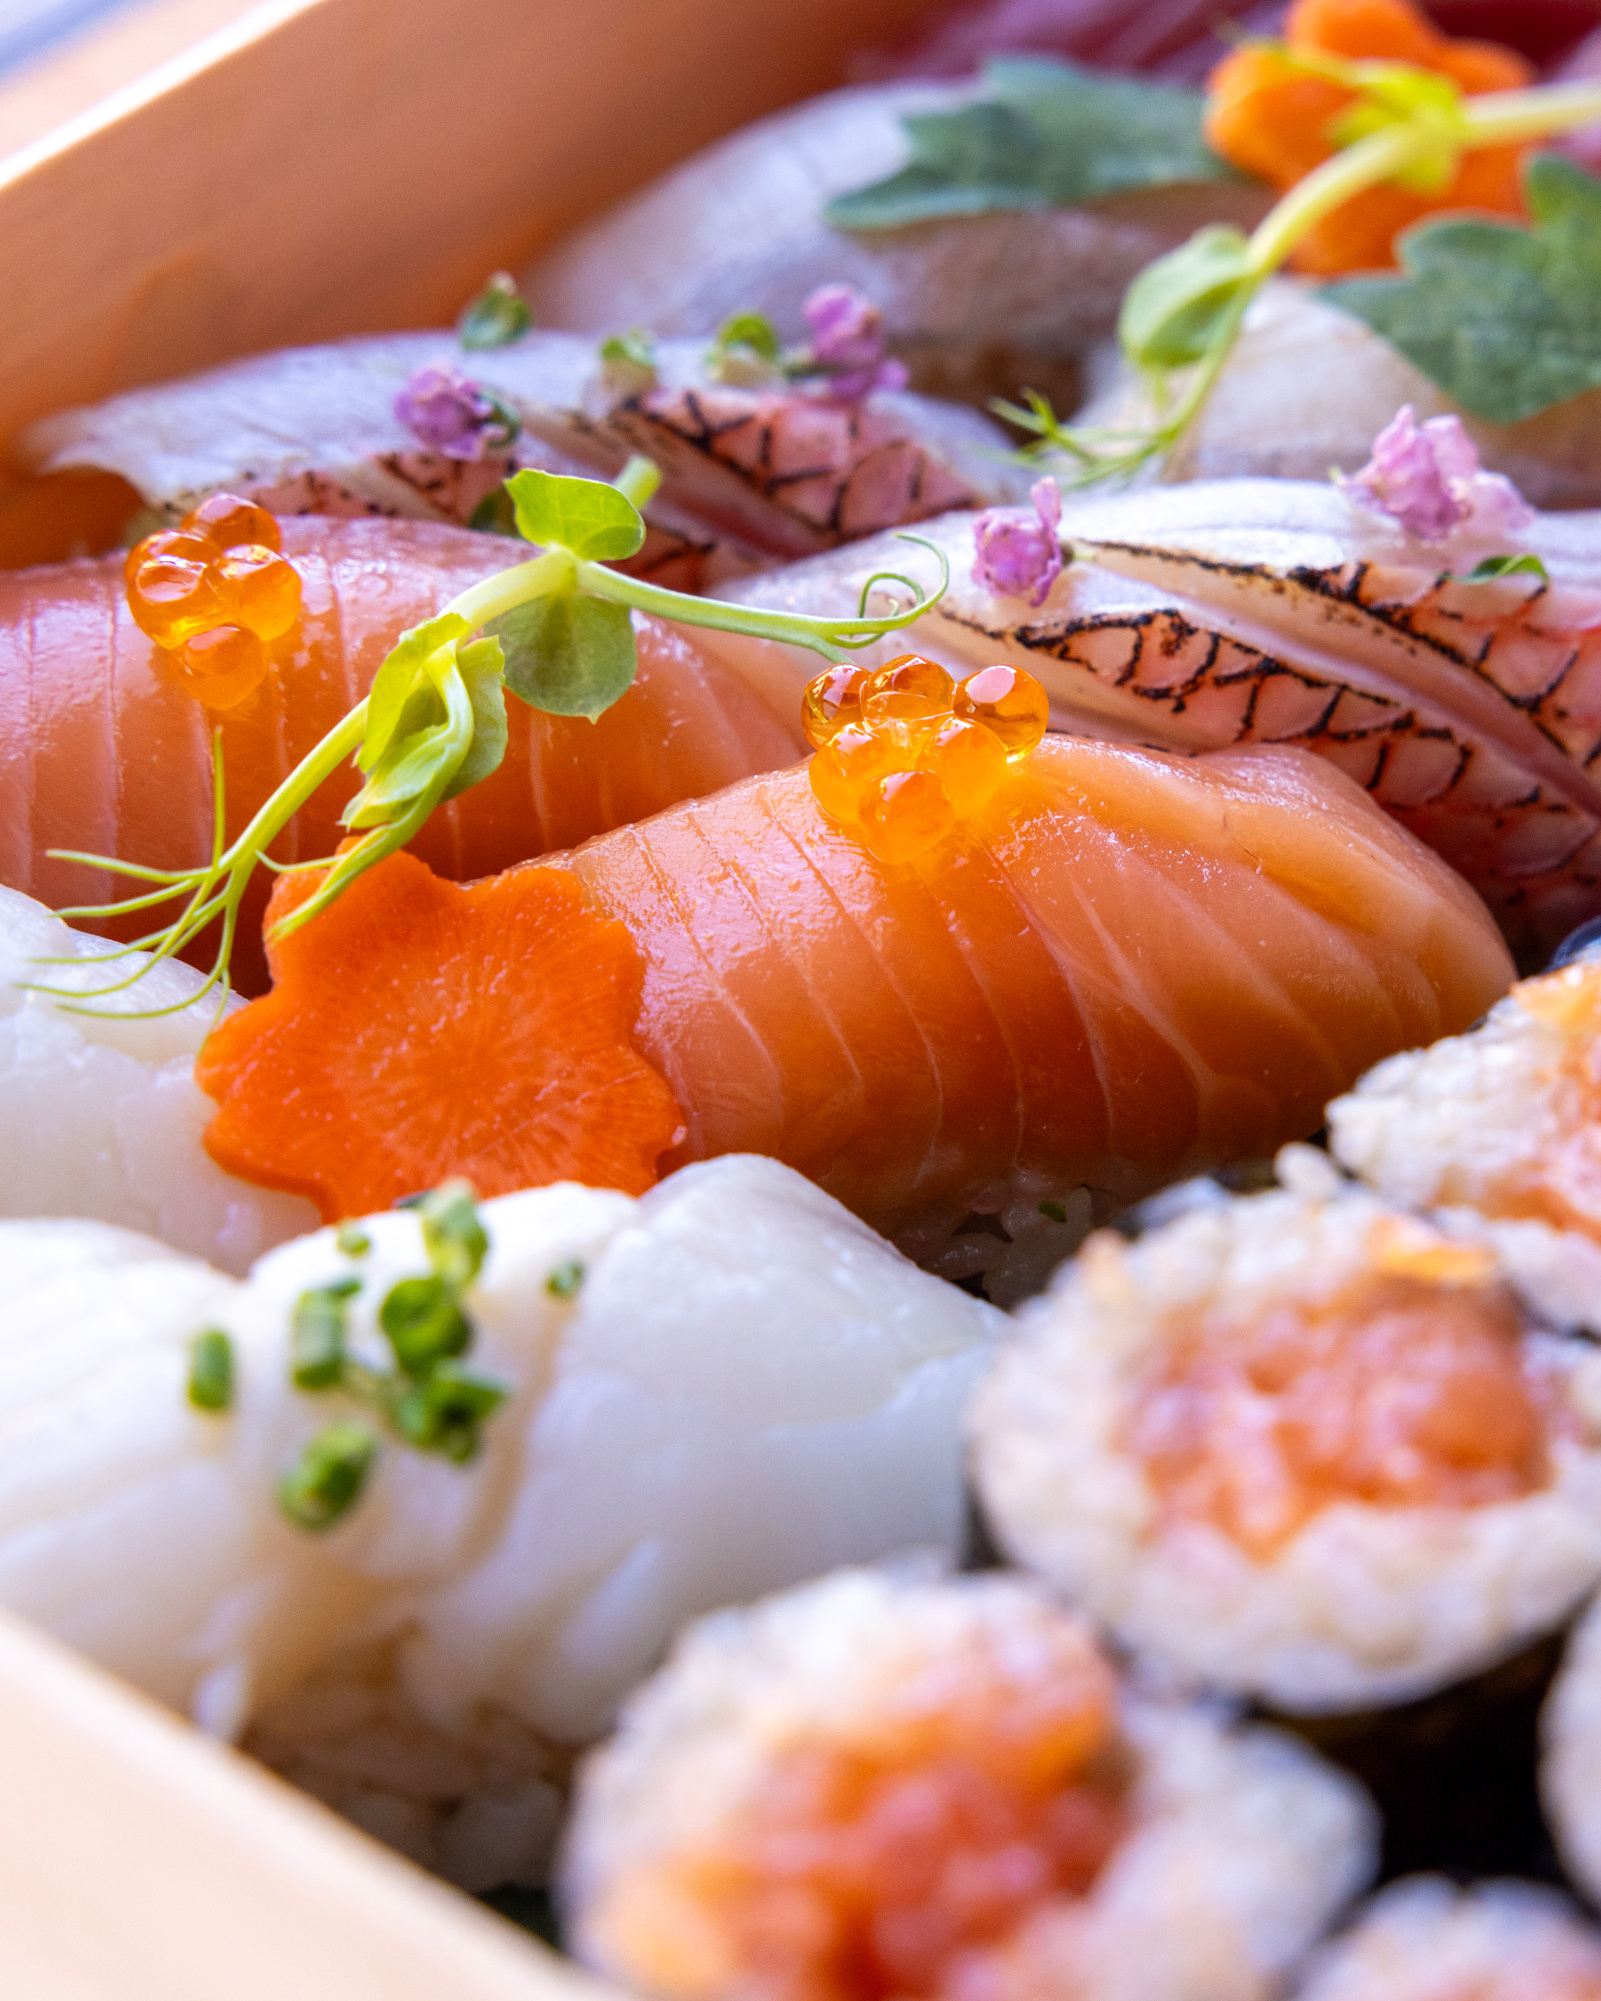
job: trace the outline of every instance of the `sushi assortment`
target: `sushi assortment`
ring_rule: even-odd
[[[50,562],[0,574],[0,1601],[468,1891],[548,1896],[568,1950],[645,2001],[1587,2001],[1601,1989],[1601,1262],[1601,498],[1593,461],[1600,184],[1579,161],[1601,88],[1393,0],[1297,0],[1264,37],[1254,9],[1205,93],[1018,49],[1007,9],[978,8],[922,45],[930,73],[858,82],[727,138],[470,301],[457,327],[266,354],[44,420],[20,442]],[[1047,47],[1105,55],[1085,24]]]

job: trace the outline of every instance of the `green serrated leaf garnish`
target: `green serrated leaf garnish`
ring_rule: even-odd
[[[1525,188],[1532,226],[1469,218],[1449,218],[1417,225],[1400,239],[1402,276],[1349,280],[1325,288],[1321,296],[1376,330],[1472,415],[1493,423],[1511,424],[1601,385],[1601,180],[1555,154],[1534,157],[1525,170]]]
[[[1206,146],[1200,132],[1204,99],[1194,93],[1096,73],[1053,59],[1022,57],[992,60],[986,67],[987,94],[950,112],[907,114],[903,119],[911,152],[907,166],[883,181],[838,197],[826,209],[827,220],[836,228],[858,230],[888,228],[943,217],[1078,204],[1126,190],[1177,182],[1236,181],[1241,177]]]
[[[566,591],[535,599],[502,616],[492,627],[505,652],[505,687],[529,705],[551,714],[596,717],[618,699],[632,682],[637,666],[637,650],[630,614],[622,605]]]
[[[581,559],[610,562],[636,554],[645,539],[645,524],[639,511],[623,493],[603,482],[524,468],[506,482],[521,536],[532,543],[564,547]]]

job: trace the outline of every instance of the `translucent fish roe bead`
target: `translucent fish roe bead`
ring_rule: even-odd
[[[812,790],[825,813],[836,821],[850,826],[858,822],[868,789],[904,759],[896,745],[857,722],[846,726],[812,758],[809,773]]]
[[[137,624],[159,646],[170,649],[179,647],[194,636],[218,624],[228,615],[207,562],[174,554],[145,554],[134,568],[126,593],[130,611]]]
[[[179,529],[156,531],[129,550],[125,560],[125,584],[132,585],[140,565],[159,556],[169,556],[206,565],[217,553],[217,549],[204,537]]]
[[[921,766],[937,778],[957,819],[965,818],[983,808],[1005,780],[1008,762],[1006,751],[996,735],[981,725],[953,717],[940,728],[922,754]]]
[[[276,552],[281,551],[282,539],[278,524],[270,512],[239,496],[228,493],[218,493],[210,496],[184,517],[181,526],[182,530],[209,537],[218,552],[249,544],[261,544]]]
[[[919,655],[911,654],[896,658],[866,678],[859,693],[862,719],[870,725],[896,720],[926,720],[950,714],[954,691],[953,679],[940,665]]]
[[[802,701],[802,727],[808,741],[815,748],[820,748],[832,740],[846,725],[860,721],[860,694],[862,685],[868,678],[868,669],[837,664],[821,673],[807,685]]]
[[[1048,726],[1049,702],[1041,683],[1025,671],[1002,663],[979,670],[966,677],[955,689],[951,708],[959,719],[982,724],[997,737],[1014,760],[1030,752],[1041,740]]]
[[[263,641],[271,641],[290,631],[300,615],[301,581],[295,569],[276,549],[264,544],[245,544],[228,550],[212,564],[212,575],[234,623],[247,629]]]
[[[254,633],[232,625],[219,625],[193,638],[175,656],[174,664],[182,680],[205,706],[214,710],[230,710],[249,698],[267,677],[269,663],[265,645]]]
[[[868,847],[879,860],[892,864],[910,862],[928,851],[954,831],[957,817],[938,778],[930,771],[920,768],[893,772],[868,787],[860,815],[861,833]]]

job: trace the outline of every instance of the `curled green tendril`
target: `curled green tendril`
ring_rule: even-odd
[[[106,919],[184,901],[172,922],[104,955],[109,962],[134,951],[148,955],[129,974],[102,987],[73,991],[35,981],[31,987],[78,1013],[123,992],[218,925],[219,941],[203,986],[187,1001],[144,1012],[151,1016],[179,1011],[215,988],[225,993],[242,900],[259,866],[275,873],[326,871],[315,892],[270,928],[269,942],[281,940],[325,911],[360,875],[411,841],[440,804],[489,776],[505,754],[507,693],[552,713],[597,716],[627,689],[637,664],[630,612],[802,646],[834,663],[909,624],[940,599],[950,580],[944,552],[915,535],[901,538],[931,550],[940,564],[940,585],[931,595],[908,576],[885,571],[868,580],[855,618],[799,614],[694,597],[625,575],[606,564],[637,552],[647,532],[639,510],[660,481],[656,466],[636,457],[613,485],[524,469],[506,484],[519,529],[544,552],[462,592],[439,616],[402,635],[379,669],[367,697],[343,718],[273,792],[231,844],[227,839],[221,731],[213,735],[214,820],[211,858],[191,869],[163,870],[85,852],[52,850],[53,857],[154,886],[119,901],[64,910],[64,918]],[[341,816],[354,837],[335,855],[290,864],[271,860],[268,850],[309,799],[350,758],[366,780]],[[871,588],[887,582],[905,587],[911,602],[891,614],[870,618],[865,610]],[[548,615],[519,622],[511,615],[541,604]],[[541,648],[564,654],[557,662],[524,657]],[[471,637],[498,622],[500,633]]]

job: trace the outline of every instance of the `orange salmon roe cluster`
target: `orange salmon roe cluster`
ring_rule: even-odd
[[[1257,1558],[1270,1558],[1318,1512],[1343,1500],[1395,1507],[1473,1507],[1519,1498],[1549,1483],[1549,1438],[1557,1417],[1546,1385],[1525,1364],[1517,1305],[1505,1288],[1470,1270],[1446,1270],[1396,1256],[1378,1255],[1375,1268],[1331,1302],[1282,1305],[1251,1325],[1201,1322],[1176,1329],[1138,1399],[1127,1437],[1171,1520],[1208,1520]]]
[[[974,1975],[985,1953],[1000,1950],[1040,1905],[1086,1895],[1130,1828],[1130,1760],[1116,1732],[1114,1679],[1103,1664],[1068,1662],[1054,1688],[1029,1688],[999,1667],[963,1688],[951,1711],[885,1722],[884,1747],[800,1744],[773,1765],[729,1845],[702,1849],[678,1862],[694,1900],[714,1912],[745,1991],[780,2001],[868,2001],[948,1995],[963,1967]],[[946,1667],[953,1685],[973,1673],[974,1662],[959,1658]]]
[[[811,788],[828,818],[855,831],[878,860],[907,863],[930,850],[989,802],[1006,776],[1007,766],[1032,750],[1045,734],[1049,706],[1043,687],[1025,671],[1005,665],[987,666],[957,683],[941,666],[912,653],[875,670],[834,666],[809,683],[803,699],[803,729],[816,750],[810,768]]]
[[[219,711],[235,708],[252,694],[268,673],[268,644],[291,631],[301,612],[301,580],[284,556],[279,528],[271,513],[238,496],[217,493],[186,515],[177,529],[157,531],[130,551],[125,566],[127,602],[137,624],[168,656],[179,677],[206,706]]]

